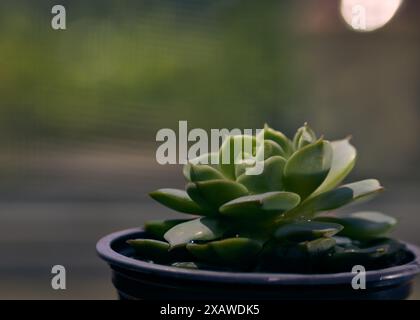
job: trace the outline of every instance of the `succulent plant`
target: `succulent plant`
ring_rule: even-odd
[[[376,179],[370,179],[340,185],[353,168],[356,160],[356,150],[347,139],[329,142],[322,137],[318,138],[310,127],[306,124],[298,129],[293,139],[289,139],[282,133],[267,126],[260,133],[259,139],[251,136],[228,136],[217,153],[206,154],[184,165],[183,173],[188,182],[185,190],[173,189],[160,189],[151,193],[151,197],[160,203],[176,211],[192,215],[189,219],[184,219],[146,222],[145,230],[151,239],[134,239],[127,241],[134,249],[138,258],[158,263],[162,263],[184,268],[222,269],[238,271],[311,272],[350,271],[352,266],[359,264],[371,269],[398,264],[405,258],[404,245],[384,236],[396,223],[395,219],[378,212],[358,212],[343,217],[332,215],[331,211],[353,202],[376,195],[384,189]],[[256,175],[246,173],[253,161],[264,161],[263,173]],[[252,141],[252,154],[241,152],[233,148],[235,142],[243,143],[248,140]],[[231,162],[220,161],[229,152]],[[263,140],[264,150],[255,142]]]

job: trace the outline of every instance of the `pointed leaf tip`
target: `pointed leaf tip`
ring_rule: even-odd
[[[166,188],[164,189],[159,189],[148,194],[155,200],[165,206],[174,210],[185,213],[200,215],[204,215],[205,211],[191,199],[188,195],[184,190]]]
[[[313,193],[310,197],[313,197],[319,194],[330,190],[334,188],[342,182],[351,171],[355,164],[357,156],[357,152],[353,145],[350,144],[349,140],[344,139],[340,140],[331,142],[332,153],[332,157],[331,168],[327,176],[323,182]]]

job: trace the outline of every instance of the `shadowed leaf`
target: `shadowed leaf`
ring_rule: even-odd
[[[148,260],[159,262],[167,261],[169,258],[168,252],[170,247],[168,243],[161,241],[149,239],[134,239],[132,240],[128,240],[127,243],[134,248],[137,255],[143,259]]]
[[[243,268],[254,261],[255,261],[256,255],[262,250],[262,244],[261,242],[246,238],[227,238],[229,239],[220,240],[202,244],[196,244],[192,243],[187,245],[187,249],[198,259],[205,262],[218,265],[242,267]]]
[[[328,216],[315,218],[318,221],[324,221],[338,223],[344,226],[344,229],[340,232],[340,236],[349,237],[355,239],[363,239],[382,236],[391,230],[397,223],[396,219],[378,212],[358,212],[347,216],[341,217]]]
[[[330,190],[336,187],[350,172],[353,168],[356,160],[356,149],[350,144],[348,138],[343,140],[335,141],[331,142],[331,146],[333,152],[331,168],[325,180],[324,181],[311,196],[312,197],[319,194]]]
[[[283,184],[283,169],[287,161],[282,157],[278,156],[274,156],[264,161],[264,168],[262,173],[258,175],[245,174],[245,173],[240,176],[237,181],[245,186],[250,192],[255,194],[260,193],[272,191],[280,191],[284,189]]]
[[[321,140],[317,142],[306,146],[294,153],[287,162],[284,169],[284,181],[286,186],[286,190],[291,191],[300,195],[303,200],[316,189],[317,189],[327,176],[331,166],[332,156],[332,150],[329,142]]]
[[[286,239],[286,240],[299,242],[302,241],[313,240],[322,237],[330,237],[336,234],[342,230],[343,226],[337,223],[323,222],[307,221],[309,222],[299,222],[287,224],[277,229],[275,233],[275,238],[278,239]]]
[[[205,215],[205,210],[202,209],[198,204],[194,202],[184,190],[165,188],[167,189],[159,189],[155,191],[150,193],[150,195],[153,199],[166,206],[174,210],[185,213],[200,215]]]
[[[189,196],[196,202],[201,206],[216,214],[220,206],[229,201],[248,194],[248,190],[242,185],[236,182],[228,180],[211,180],[207,181],[192,183],[187,184],[187,191]]]
[[[367,197],[372,196],[383,190],[378,181],[374,179],[369,179],[344,185],[334,190],[329,191],[312,198],[306,200],[298,207],[287,214],[289,219],[300,215],[305,217],[310,218],[318,212],[336,209],[354,201],[366,198]]]

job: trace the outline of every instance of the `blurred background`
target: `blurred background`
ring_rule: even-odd
[[[261,128],[265,122],[290,135],[306,121],[319,133],[336,140],[351,133],[360,157],[351,178],[379,178],[387,191],[361,208],[381,210],[400,219],[400,225],[394,236],[420,245],[419,187],[420,83],[420,2],[415,0],[377,1],[366,10],[366,31],[357,30],[349,5],[373,1],[330,0],[306,1],[201,0],[45,1],[14,0],[0,2],[0,299],[116,299],[107,266],[95,255],[95,242],[105,234],[125,228],[141,226],[145,220],[178,216],[148,198],[147,193],[159,187],[182,187],[184,182],[179,166],[160,166],[155,162],[156,132],[162,128],[177,128],[179,120],[188,120],[189,128]],[[55,291],[50,287],[51,267],[58,263],[67,268],[67,290]],[[51,28],[51,7],[56,4],[64,5],[67,12],[67,30],[57,31]],[[420,298],[420,282],[416,284],[412,299]]]

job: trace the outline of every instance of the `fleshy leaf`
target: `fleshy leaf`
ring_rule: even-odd
[[[250,192],[255,194],[260,193],[271,191],[278,191],[283,190],[283,171],[286,161],[283,157],[275,156],[268,159],[264,162],[264,168],[262,173],[258,175],[243,174],[236,180],[245,186]]]
[[[346,176],[350,173],[353,168],[355,164],[357,154],[356,150],[350,143],[348,139],[336,141],[331,142],[332,151],[333,151],[331,168],[325,180],[311,196],[312,197],[324,192],[328,191],[334,188],[343,181]]]
[[[256,146],[256,137],[249,135],[239,135],[235,136],[230,136],[226,138],[221,147],[219,153],[219,167],[222,173],[228,178],[235,181],[235,160],[242,154],[250,153],[251,154],[255,154]]]
[[[184,190],[165,188],[167,189],[159,189],[155,191],[150,193],[150,195],[153,199],[166,206],[172,209],[180,212],[198,215],[205,215],[205,210],[204,210],[190,198],[190,196]]]
[[[294,192],[300,195],[302,199],[304,199],[319,187],[326,177],[331,167],[332,157],[332,151],[329,141],[319,140],[318,142],[306,146],[294,153],[287,162],[284,169],[284,179],[286,187],[286,190]]]
[[[196,219],[179,224],[175,226],[165,233],[164,237],[166,241],[168,241],[171,247],[171,248],[181,246],[186,244],[192,241],[199,240],[213,240],[222,237],[226,229],[219,220],[207,217]]]
[[[260,261],[259,270],[266,271],[298,273],[313,273],[318,263],[333,250],[334,250],[335,242],[334,238],[326,238],[322,237],[314,240],[301,242],[277,241],[272,241],[264,246]]]
[[[245,159],[239,160],[235,163],[235,177],[239,177],[245,173],[248,168],[252,169],[255,165],[256,162],[255,159],[250,158],[246,155],[244,155]]]
[[[331,249],[335,246],[336,242],[335,242],[334,238],[320,238],[310,241],[306,241],[299,244],[299,246],[305,250],[309,255],[315,255],[320,254]]]
[[[213,152],[209,153],[203,154],[195,158],[189,160],[188,162],[195,165],[200,165],[198,164],[205,165],[209,165],[215,168],[219,167],[218,166],[219,157],[219,153],[217,152]]]
[[[187,191],[190,197],[196,202],[205,208],[207,208],[213,212],[217,213],[220,206],[229,201],[248,194],[248,190],[242,185],[236,182],[228,180],[211,180],[207,181],[192,183],[187,184]]]
[[[220,179],[224,179],[225,178],[223,174],[219,171],[213,167],[209,165],[205,165],[199,164],[196,165],[189,163],[185,165],[183,170],[184,176],[186,176],[188,180],[192,182],[212,180]]]
[[[331,237],[339,232],[343,229],[343,226],[337,223],[325,222],[308,221],[306,222],[299,222],[287,224],[277,229],[274,235],[276,239],[282,239],[299,242],[304,241],[313,240],[322,237]]]
[[[216,170],[219,170],[218,162],[219,160],[219,156],[218,152],[211,152],[213,153],[208,153],[201,155],[198,157],[189,160],[188,163],[183,166],[183,174],[186,179],[190,181],[190,165],[207,165],[211,167]]]
[[[261,148],[261,147],[257,150],[256,159],[258,159],[258,161],[262,161],[267,159],[273,156],[280,156],[284,157],[285,156],[285,152],[281,147],[280,145],[275,142],[271,140],[265,140],[264,143],[264,148]]]
[[[258,241],[246,238],[238,238],[231,238],[200,244],[191,243],[187,245],[187,249],[200,261],[218,265],[242,267],[242,268],[255,261],[256,257],[262,248],[262,243]]]
[[[240,218],[258,218],[263,219],[264,215],[280,213],[291,209],[297,206],[300,201],[299,195],[292,193],[279,191],[281,192],[269,192],[261,194],[246,196],[235,199],[223,205],[220,209],[220,213],[226,216]],[[271,215],[267,216],[271,218]]]
[[[299,206],[287,214],[289,219],[299,215],[304,216],[307,218],[311,218],[316,212],[331,210],[341,207],[353,201],[361,199],[370,196],[372,196],[383,190],[383,188],[376,179],[369,179],[344,185],[338,188],[321,194],[313,198],[308,199]]]
[[[317,221],[325,221],[342,224],[345,228],[340,232],[340,236],[349,237],[355,239],[364,239],[382,236],[392,229],[397,224],[397,220],[394,218],[383,214],[379,212],[357,212],[345,217],[325,216],[316,218]]]
[[[267,140],[271,140],[275,142],[285,151],[286,155],[290,155],[293,151],[292,143],[291,142],[284,134],[279,131],[275,130],[271,128],[267,125],[265,125],[264,130],[264,139]]]
[[[324,270],[330,272],[339,272],[345,270],[350,270],[355,265],[362,265],[368,269],[376,269],[388,267],[402,263],[406,257],[405,245],[395,240],[384,238],[379,238],[366,243],[360,248],[352,246],[345,248],[336,246],[334,252],[328,256],[324,263]]]
[[[163,237],[166,232],[174,226],[179,224],[191,220],[189,219],[175,219],[173,220],[157,220],[147,221],[144,226],[145,231],[149,234],[158,239],[164,240],[163,239]]]
[[[273,130],[266,125],[256,136],[248,135],[231,136],[226,139],[218,152],[209,153],[191,160],[182,170],[189,182],[185,191],[174,189],[161,189],[151,193],[152,198],[177,211],[206,216],[195,220],[179,220],[153,221],[146,224],[145,229],[151,239],[139,239],[128,241],[138,253],[136,257],[181,267],[211,270],[265,271],[303,273],[345,272],[354,264],[361,264],[371,270],[394,265],[407,260],[407,253],[398,242],[380,238],[395,225],[396,220],[375,212],[363,212],[340,218],[327,216],[315,218],[321,212],[338,208],[352,202],[372,196],[383,190],[378,181],[371,179],[339,186],[354,167],[356,156],[356,150],[347,139],[331,142],[317,137],[306,123],[294,136],[293,142],[280,132]]]
[[[316,141],[316,136],[313,130],[305,123],[302,127],[298,129],[294,137],[293,141],[293,145],[295,150],[301,149],[303,147]]]
[[[137,255],[143,259],[148,260],[159,262],[167,261],[169,257],[168,252],[170,247],[168,243],[161,241],[149,239],[133,239],[131,240],[127,240],[127,243],[134,248]]]
[[[333,237],[336,242],[336,245],[339,246],[346,248],[354,247],[352,239],[351,239],[347,237],[339,236],[335,236]]]

